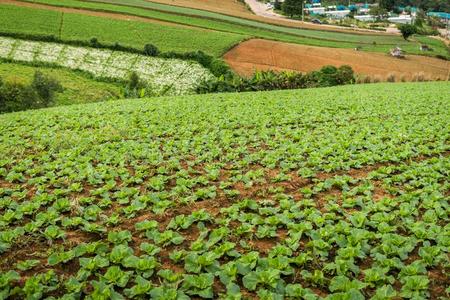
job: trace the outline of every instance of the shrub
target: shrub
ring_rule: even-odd
[[[338,68],[334,66],[325,66],[315,75],[319,77],[318,82],[320,86],[333,86],[338,85],[349,84],[354,82],[354,72],[350,66],[345,65]]]
[[[426,81],[425,74],[422,72],[418,72],[420,73],[415,73],[412,78],[412,81],[415,82],[422,82]]]
[[[95,48],[99,48],[103,47],[101,43],[99,42],[97,38],[94,37],[90,39],[89,44],[91,47]]]
[[[40,102],[36,101],[38,97],[37,93],[30,87],[20,83],[16,82],[5,82],[0,88],[0,112],[11,112],[29,109],[38,107],[34,104]]]
[[[183,53],[169,52],[160,54],[159,56],[165,58],[175,58],[185,60],[192,60],[197,62],[204,67],[210,70],[213,75],[217,77],[223,76],[228,77],[233,75],[233,73],[228,65],[222,60],[209,55],[201,51],[197,51],[195,52],[189,52]]]
[[[372,83],[372,78],[369,76],[365,76],[363,80],[363,83],[369,84],[367,83]]]
[[[243,78],[233,74],[229,74],[225,76],[221,76],[217,79],[209,80],[201,83],[197,90],[198,93],[238,92],[249,91],[260,91],[307,88],[333,86],[338,85],[355,83],[354,73],[351,67],[347,66],[342,66],[338,68],[331,66],[326,66],[318,71],[313,71],[306,74],[295,72],[284,71],[280,72],[268,71],[258,71],[248,78]]]
[[[392,73],[388,75],[386,79],[387,82],[395,82],[396,80],[396,78],[395,74]]]
[[[154,57],[159,55],[160,53],[159,49],[154,45],[152,44],[147,44],[144,46],[144,50],[143,52],[145,55]]]
[[[43,73],[37,71],[34,76],[33,82],[29,85],[16,82],[4,82],[0,83],[0,112],[3,113],[38,108],[47,107],[53,104],[55,93],[62,91],[62,86],[54,79],[42,74]]]
[[[402,24],[398,25],[398,27],[399,31],[400,30],[403,37],[406,40],[412,35],[416,33],[417,33],[417,27],[413,25],[409,24]]]
[[[381,80],[380,76],[376,75],[377,76],[374,76],[372,81],[373,83],[377,83],[381,82]]]
[[[138,74],[136,72],[132,72],[129,76],[128,82],[125,88],[124,95],[127,98],[142,98],[148,96],[157,96],[150,85],[140,79]]]
[[[359,75],[355,80],[356,83],[361,84],[366,84],[371,83],[371,77],[367,75]]]
[[[62,92],[63,88],[59,82],[55,79],[48,76],[37,70],[34,75],[32,83],[31,82],[31,87],[35,90],[39,97],[42,102],[40,106],[43,107],[49,106],[53,104],[54,98],[56,92]]]
[[[354,73],[353,69],[350,66],[346,65],[342,65],[344,66],[340,66],[337,71],[337,83],[341,85],[345,84],[349,84],[354,83],[355,79]]]

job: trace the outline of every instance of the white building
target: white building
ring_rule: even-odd
[[[350,14],[350,10],[333,10],[331,11],[325,11],[324,14],[330,17],[335,18],[344,18],[348,15]]]
[[[389,17],[388,20],[389,22],[403,24],[412,24],[412,20],[413,20],[411,16],[409,15],[400,15],[397,17]]]
[[[372,22],[376,21],[376,17],[371,15],[357,15],[353,17],[355,18],[355,19],[360,21],[367,22]]]

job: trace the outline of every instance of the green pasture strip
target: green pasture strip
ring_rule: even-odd
[[[219,31],[229,32],[262,38],[286,42],[316,46],[339,48],[354,48],[361,45],[363,51],[387,52],[396,45],[408,49],[408,53],[435,56],[433,55],[445,53],[447,50],[444,44],[440,43],[437,47],[436,52],[430,52],[424,53],[419,50],[419,43],[406,41],[399,36],[379,35],[367,35],[304,29],[294,28],[272,25],[261,22],[253,21],[217,14],[209,15],[208,12],[197,10],[201,13],[193,14],[196,10],[189,9],[183,13],[185,8],[155,3],[139,0],[130,0],[125,2],[113,0],[107,0],[97,1],[91,0],[87,1],[67,0],[36,0],[31,2],[50,4],[56,6],[63,6],[108,11],[133,15],[204,28]],[[213,18],[213,16],[222,16],[226,18]]]
[[[113,44],[117,42],[125,46],[141,49],[148,43],[154,44],[163,52],[173,51],[178,52],[185,52],[201,50],[211,55],[218,56],[240,41],[246,38],[246,36],[223,32],[218,32],[192,28],[193,29],[134,21],[117,20],[71,13],[60,13],[43,9],[37,9],[7,5],[0,5],[0,14],[1,32],[12,33],[47,35],[53,35],[63,40],[71,41],[78,40],[86,41],[94,37],[103,43]],[[28,20],[19,22],[16,20]]]
[[[349,34],[345,33],[293,28],[266,24],[261,22],[251,21],[234,17],[228,17],[232,19],[207,18],[201,15],[182,14],[177,10],[160,10],[159,6],[154,6],[155,3],[144,1],[134,1],[126,2],[110,0],[102,1],[55,0],[25,0],[24,2],[42,3],[55,6],[72,7],[100,10],[136,15],[150,18],[216,30],[245,34],[251,34],[256,36],[273,38],[275,32],[281,40],[287,35],[291,35],[328,41],[355,43],[369,43],[390,44],[397,43],[402,41],[401,37],[395,36]],[[173,7],[167,5],[163,7]]]
[[[311,38],[315,38],[327,40],[332,40],[346,42],[356,42],[371,43],[374,41],[378,43],[384,43],[388,44],[399,40],[399,37],[395,36],[381,35],[370,35],[345,33],[322,30],[306,29],[274,25],[256,21],[200,10],[151,2],[142,0],[127,0],[123,1],[119,0],[88,0],[84,1],[73,1],[76,2],[93,2],[117,4],[124,6],[131,6],[149,9],[154,11],[167,12],[175,14],[211,19],[212,20],[218,20],[245,26],[288,34],[292,34]],[[45,1],[55,2],[55,0],[42,0]],[[227,27],[231,30],[230,26]]]
[[[55,100],[55,105],[60,105],[77,104],[110,100],[120,97],[122,88],[117,84],[97,81],[81,73],[62,68],[38,67],[16,63],[0,62],[0,76],[5,82],[10,81],[19,82],[27,85],[31,82],[35,72],[39,71],[56,79],[63,86],[64,90],[62,93],[57,93]]]

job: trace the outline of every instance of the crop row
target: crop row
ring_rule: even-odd
[[[127,79],[131,72],[136,72],[156,93],[177,94],[181,94],[192,93],[199,82],[212,76],[208,71],[197,63],[175,59],[164,59],[110,50],[78,47],[60,44],[28,41],[0,37],[0,57],[14,61],[46,63],[73,69],[83,70],[92,74],[96,77],[118,79]]]
[[[37,36],[53,36],[65,41],[88,41],[95,36],[101,43],[112,45],[119,43],[124,46],[142,50],[147,43],[155,44],[163,52],[173,51],[180,53],[196,51],[200,50],[216,57],[220,56],[233,45],[246,38],[246,36],[224,32],[206,30],[193,27],[162,24],[151,20],[147,22],[132,20],[127,20],[87,15],[36,8],[31,8],[5,4],[0,4],[0,22],[2,26],[0,31],[9,34],[21,34]],[[16,22],[25,18],[28,22]]]
[[[405,41],[401,36],[397,36],[382,34],[366,34],[348,33],[306,29],[279,26],[251,20],[183,7],[174,6],[142,0],[130,0],[126,1],[108,0],[97,1],[93,0],[88,1],[68,0],[39,0],[35,2],[53,5],[114,12],[139,16],[197,27],[216,31],[255,37],[316,46],[343,48],[353,48],[361,45],[363,50],[382,52],[386,52],[395,45],[400,46],[409,53],[422,54],[418,43]],[[428,54],[433,55],[438,54],[448,56],[445,45],[427,37],[422,37],[422,43],[434,43],[434,51]]]
[[[308,90],[176,97],[72,106],[0,115],[0,294],[12,298],[117,299],[127,298],[180,299],[198,298],[231,299],[394,299],[399,298],[430,299],[449,298],[450,239],[448,191],[450,174],[448,96],[450,86],[445,83],[374,84]]]

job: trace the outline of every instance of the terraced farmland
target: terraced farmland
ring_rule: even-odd
[[[132,72],[137,73],[141,79],[146,81],[155,93],[163,95],[176,95],[194,93],[199,82],[212,77],[209,71],[197,63],[174,59],[164,59],[129,53],[102,49],[75,47],[62,44],[26,41],[17,39],[5,38],[0,37],[0,58],[21,62],[51,64],[77,70],[86,71],[97,77],[126,80]]]
[[[22,63],[0,62],[0,78],[5,82],[16,82],[24,84],[30,84],[36,71],[39,71],[53,78],[58,78],[58,80],[63,87],[63,91],[56,94],[55,103],[52,105],[63,105],[105,101],[120,98],[123,93],[123,88],[118,83],[108,82],[101,82],[93,79],[86,74],[61,68],[41,67],[20,64]]]
[[[159,98],[82,105],[0,115],[0,296],[36,299],[49,296],[70,299],[119,299],[123,298],[186,299],[190,298],[337,299],[445,298],[449,296],[450,238],[449,215],[450,86],[443,82],[416,84],[374,84],[310,90]]]
[[[350,48],[361,47],[364,51],[387,52],[395,46],[400,46],[410,54],[437,55],[448,56],[448,51],[444,44],[440,42],[435,46],[433,52],[425,53],[419,50],[420,43],[416,41],[406,42],[401,36],[382,34],[359,34],[347,32],[337,32],[281,26],[205,11],[156,3],[140,0],[118,1],[114,0],[90,1],[64,0],[37,0],[35,1],[11,1],[16,4],[34,6],[38,4],[44,4],[49,6],[37,8],[51,10],[69,8],[77,8],[92,12],[112,12],[118,14],[122,19],[127,15],[131,17],[137,16],[145,18],[149,21],[161,21],[175,25],[189,26],[186,28],[170,28],[167,24],[159,30],[155,28],[143,31],[142,35],[149,35],[148,42],[152,42],[166,51],[170,45],[176,51],[181,47],[191,46],[193,40],[198,50],[209,48],[206,52],[212,55],[221,56],[226,51],[241,41],[253,37],[314,46],[338,48]],[[85,21],[77,26],[74,25],[79,22],[77,14],[71,14],[74,18],[64,18],[64,24],[69,26],[73,23],[69,36],[87,39],[98,33],[100,38],[109,40],[113,38],[109,29],[97,29],[95,33],[91,31],[99,26],[91,19],[84,17]],[[126,44],[142,42],[142,36],[128,35],[123,32],[130,26],[135,27],[152,26],[138,22],[129,22],[125,25],[122,20],[122,25],[114,24],[117,34],[113,36],[120,42],[125,39]],[[17,25],[13,22],[7,26],[10,31],[22,31],[26,24]],[[169,33],[162,35],[166,31],[173,32],[173,36]],[[34,13],[29,10],[26,15]],[[88,22],[93,22],[90,27]],[[33,30],[29,28],[24,31]],[[66,25],[61,28],[65,29]]]
[[[112,45],[116,43],[141,50],[148,42],[157,45],[162,52],[174,51],[180,53],[200,50],[215,56],[220,56],[231,47],[247,37],[239,34],[215,31],[192,27],[187,28],[176,24],[164,25],[159,22],[128,21],[123,14],[120,19],[106,17],[85,15],[78,13],[57,11],[46,9],[42,9],[5,5],[0,2],[0,32],[8,34],[25,34],[35,36],[53,36],[65,41],[87,41],[94,37],[103,43]],[[25,18],[28,22],[16,22]]]

